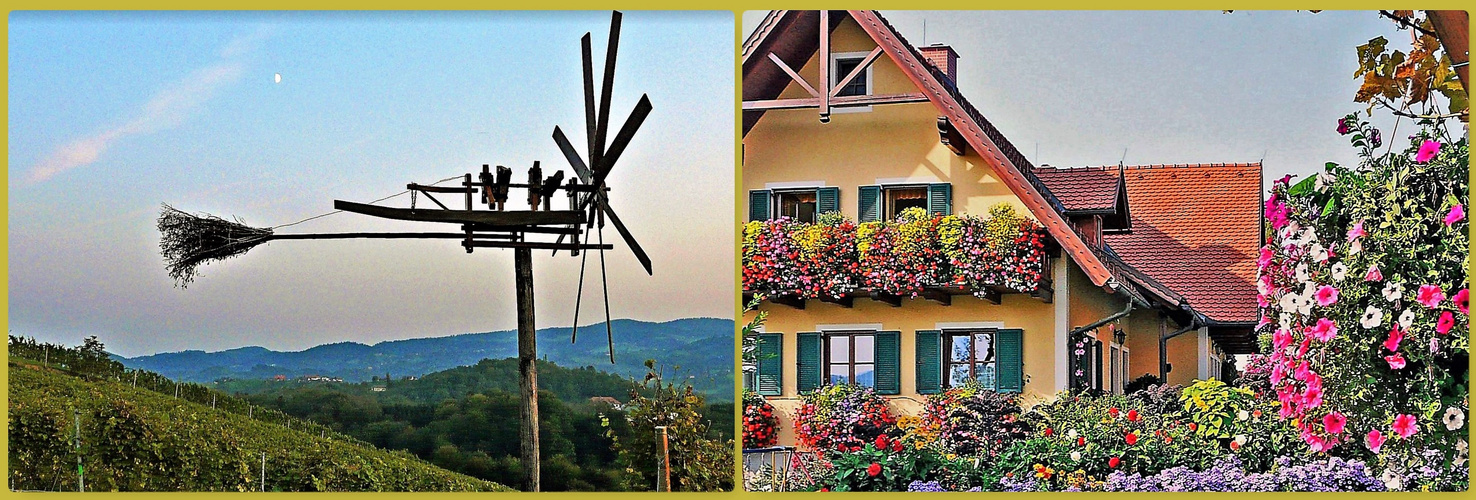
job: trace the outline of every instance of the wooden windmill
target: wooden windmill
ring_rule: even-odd
[[[587,32],[582,41],[587,157],[581,157],[560,128],[555,126],[552,137],[575,173],[566,181],[563,170],[545,177],[537,160],[528,170],[526,183],[512,183],[513,170],[503,166],[482,165],[480,173],[460,176],[460,186],[408,184],[406,190],[412,195],[409,209],[335,200],[334,209],[388,219],[459,225],[455,232],[275,234],[272,228],[255,228],[212,216],[185,213],[165,204],[158,222],[162,251],[169,273],[179,286],[186,286],[194,279],[198,265],[239,255],[258,245],[272,240],[370,238],[459,239],[468,254],[479,248],[510,248],[514,251],[519,361],[523,402],[521,431],[522,461],[528,490],[539,491],[539,461],[535,322],[531,254],[533,249],[569,250],[571,256],[579,256],[581,250],[600,250],[602,287],[604,283],[604,250],[614,248],[602,240],[606,220],[615,227],[648,274],[652,272],[649,258],[610,206],[604,181],[653,107],[644,94],[615,136],[607,141],[611,98],[621,18],[619,11],[613,12],[599,100],[595,98],[591,37]],[[505,210],[511,196],[526,191],[529,210]],[[434,195],[462,195],[464,202],[459,210],[450,208]],[[552,210],[552,201],[562,190],[569,205],[565,210]],[[605,301],[607,338],[614,362],[607,295]],[[416,199],[422,195],[436,207],[416,208]],[[582,296],[584,263],[582,259],[578,296]],[[599,238],[594,244],[588,242],[591,232]],[[575,335],[579,304],[576,297]]]

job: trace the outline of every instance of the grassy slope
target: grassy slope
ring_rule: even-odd
[[[84,466],[88,490],[206,491],[259,489],[261,477],[261,455],[266,454],[266,486],[268,490],[300,491],[506,491],[507,487],[441,469],[403,452],[392,452],[296,431],[148,391],[106,381],[86,380],[39,366],[33,362],[12,358],[9,368],[10,481],[16,489],[70,489],[76,486],[76,456],[71,449],[74,410],[81,410]]]

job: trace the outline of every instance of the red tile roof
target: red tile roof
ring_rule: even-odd
[[[1054,168],[1044,166],[1034,170],[1035,174],[1057,198],[1068,212],[1110,210],[1116,208],[1118,190],[1117,167]]]
[[[1255,263],[1261,239],[1262,167],[1260,163],[1126,166],[1125,173],[1133,229],[1131,233],[1103,235],[1106,243],[1127,263],[1184,297],[1192,308],[1213,321],[1225,323],[1254,323],[1257,318]]]

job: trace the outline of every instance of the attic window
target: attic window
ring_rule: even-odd
[[[870,95],[870,67],[835,94],[839,97]],[[864,57],[836,57],[834,64],[834,74],[832,78],[832,85],[838,85],[842,79],[849,75],[864,59]]]

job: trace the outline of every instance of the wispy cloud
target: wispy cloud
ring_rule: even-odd
[[[231,41],[221,50],[221,61],[198,69],[160,89],[127,121],[88,136],[76,138],[57,148],[31,168],[26,178],[28,183],[42,182],[69,170],[94,163],[111,147],[119,141],[133,136],[146,134],[177,126],[193,115],[223,87],[240,79],[246,65],[237,59],[251,51],[271,33],[269,29],[260,29]]]

